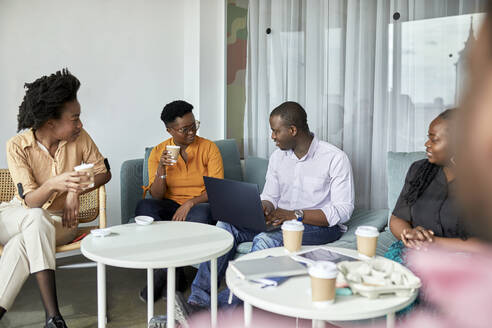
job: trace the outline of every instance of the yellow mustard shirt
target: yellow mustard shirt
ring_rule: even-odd
[[[168,166],[166,170],[166,181],[167,187],[165,197],[182,204],[188,200],[201,195],[205,190],[203,176],[208,176],[223,179],[224,174],[222,158],[219,150],[215,143],[207,139],[196,136],[194,141],[185,149],[188,156],[188,163],[184,162],[183,158],[180,155],[176,164],[172,166]],[[144,189],[148,190],[156,178],[156,174],[160,158],[167,145],[175,145],[173,139],[171,138],[153,148],[148,160],[149,185]]]
[[[16,186],[16,196],[26,205],[22,196],[36,189],[49,179],[60,174],[73,171],[75,166],[79,166],[82,162],[94,164],[94,174],[96,175],[107,172],[103,157],[94,142],[86,131],[82,129],[79,136],[73,141],[60,141],[54,157],[39,146],[35,138],[33,130],[31,129],[18,134],[10,139],[7,143],[7,158],[9,170],[13,181]],[[64,209],[64,205],[66,197],[66,193],[53,192],[50,197],[42,207],[52,212],[58,212]],[[19,194],[19,186],[20,184],[23,195]]]

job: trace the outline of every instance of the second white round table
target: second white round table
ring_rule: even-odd
[[[252,315],[252,306],[271,312],[288,316],[313,320],[313,326],[322,326],[324,321],[348,321],[374,318],[387,315],[387,327],[394,327],[395,312],[404,308],[413,302],[417,296],[418,290],[408,296],[400,296],[392,295],[382,296],[376,299],[369,299],[359,295],[337,296],[334,304],[321,308],[316,307],[311,300],[310,288],[310,279],[308,275],[292,277],[277,287],[260,288],[259,284],[242,279],[229,267],[226,272],[226,282],[231,291],[244,302],[244,318],[246,327],[250,326]],[[270,256],[286,255],[285,248],[278,247],[247,254],[239,259],[239,261]],[[357,257],[357,251],[347,249],[324,246],[351,257]],[[303,246],[302,250],[312,249],[318,246]]]

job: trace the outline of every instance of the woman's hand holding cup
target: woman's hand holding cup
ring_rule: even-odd
[[[168,145],[164,151],[162,153],[159,164],[164,167],[167,166],[174,166],[177,162],[179,154],[180,148],[179,146]]]
[[[162,153],[161,157],[159,162],[160,166],[164,167],[167,166],[171,166],[175,165],[177,161],[174,159],[173,155],[170,151],[166,150],[165,149]]]
[[[59,192],[70,192],[79,193],[84,190],[83,180],[89,175],[85,172],[81,172],[73,171],[71,172],[66,172],[54,177],[49,180],[50,188]]]
[[[83,186],[84,189],[94,188],[94,166],[95,165],[91,164],[84,163],[73,168],[77,172],[83,173],[84,174],[80,181]]]

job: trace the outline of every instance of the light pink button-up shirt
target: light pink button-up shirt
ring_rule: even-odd
[[[271,155],[269,162],[265,185],[260,199],[270,201],[274,206],[288,210],[300,209],[305,210],[322,209],[330,226],[339,225],[345,232],[347,228],[342,224],[349,220],[354,208],[354,186],[351,166],[347,155],[341,150],[327,142],[321,141],[314,137],[307,154],[299,160],[292,150],[285,151],[278,149]]]

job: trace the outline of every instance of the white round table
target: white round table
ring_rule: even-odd
[[[147,269],[148,297],[148,320],[152,319],[154,310],[153,279],[153,269],[167,268],[167,309],[168,327],[174,327],[175,283],[175,268],[204,262],[211,260],[211,315],[212,325],[216,325],[217,315],[217,258],[223,255],[233,247],[233,238],[228,232],[214,226],[200,223],[168,221],[164,222],[155,222],[150,225],[144,226],[133,224],[127,224],[110,227],[111,234],[105,237],[97,237],[91,234],[82,240],[81,251],[83,255],[97,263],[98,327],[106,327],[106,265],[128,268],[141,269]]]
[[[337,295],[334,304],[321,308],[314,306],[311,300],[310,288],[310,279],[308,275],[292,277],[277,287],[260,288],[260,284],[254,283],[240,278],[232,269],[228,268],[226,272],[226,282],[231,291],[244,302],[244,318],[246,327],[251,326],[252,306],[271,312],[287,316],[313,320],[313,327],[324,326],[324,321],[348,321],[374,318],[387,315],[387,327],[394,327],[395,312],[404,308],[410,304],[417,298],[418,290],[406,297],[391,295],[383,296],[376,299],[369,299],[359,295],[341,296]],[[243,255],[239,260],[244,260],[269,256],[287,255],[283,247],[277,247]],[[331,247],[331,249],[350,256],[357,256],[357,252],[353,250]],[[316,246],[303,246],[301,250],[307,250]]]

